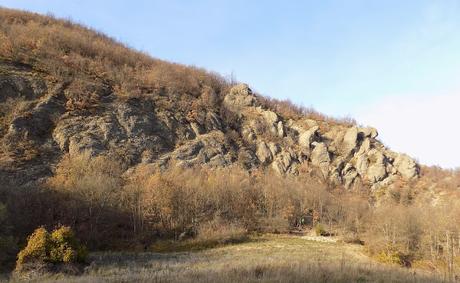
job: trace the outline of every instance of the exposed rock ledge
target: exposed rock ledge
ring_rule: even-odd
[[[63,153],[75,154],[86,150],[94,154],[113,154],[123,158],[129,168],[141,163],[162,166],[169,162],[184,166],[227,166],[237,162],[248,169],[262,167],[280,174],[296,175],[315,170],[331,183],[352,189],[357,185],[365,184],[374,189],[386,186],[398,179],[410,180],[419,176],[419,167],[415,161],[406,155],[393,152],[385,148],[377,138],[378,134],[374,128],[365,128],[304,118],[293,120],[264,107],[246,84],[236,85],[227,93],[219,107],[234,114],[236,123],[231,130],[218,108],[204,109],[195,120],[190,120],[171,109],[158,107],[152,99],[132,98],[118,101],[108,89],[96,85],[93,92],[99,102],[96,111],[83,111],[69,110],[66,85],[51,83],[27,71],[20,74],[7,71],[0,75],[0,91],[9,97],[17,97],[27,102],[28,110],[13,117],[8,128],[0,137],[6,153],[0,160],[0,172],[11,177],[12,173],[1,168],[8,168],[24,154],[17,149],[18,144],[28,144],[40,153],[33,171],[31,165],[21,172],[37,172],[31,178],[48,174]],[[207,96],[216,97],[213,92]]]

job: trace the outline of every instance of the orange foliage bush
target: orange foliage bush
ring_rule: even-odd
[[[86,248],[79,243],[70,227],[63,226],[55,230],[50,234],[44,227],[37,228],[28,238],[26,247],[19,252],[15,270],[21,271],[26,264],[49,263],[55,264],[84,262],[87,255]]]

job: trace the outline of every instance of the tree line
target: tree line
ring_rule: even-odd
[[[17,187],[4,183],[0,190],[0,261],[13,263],[16,252],[25,244],[26,237],[40,225],[51,230],[60,225],[71,226],[83,243],[93,250],[150,250],[159,240],[182,241],[197,239],[218,239],[230,235],[254,233],[285,233],[315,229],[325,235],[335,235],[348,242],[364,244],[371,255],[382,261],[408,266],[413,265],[435,266],[450,274],[454,273],[460,253],[460,209],[455,199],[434,203],[432,198],[424,198],[406,184],[386,191],[378,198],[366,189],[349,192],[341,188],[331,187],[313,174],[302,174],[298,176],[281,176],[260,170],[249,172],[237,166],[226,168],[182,168],[174,166],[161,170],[151,165],[141,165],[127,173],[121,164],[104,156],[93,157],[86,153],[78,155],[66,155],[59,164],[54,175],[42,185]]]

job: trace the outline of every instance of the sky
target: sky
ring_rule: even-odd
[[[0,0],[0,6],[53,14],[94,28],[134,48],[148,53],[154,57],[185,64],[198,66],[247,83],[255,90],[263,95],[292,101],[335,117],[354,117],[360,124],[374,126],[379,130],[379,138],[393,150],[407,153],[422,163],[450,168],[460,167],[460,14],[460,0],[387,0],[383,1],[367,0],[276,1],[272,0],[171,0],[157,1],[85,0],[73,1],[51,0]]]

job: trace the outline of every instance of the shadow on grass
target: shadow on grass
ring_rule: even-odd
[[[235,238],[225,239],[209,239],[205,240],[197,239],[190,239],[181,241],[165,240],[158,241],[151,246],[149,252],[98,252],[92,253],[89,257],[89,262],[92,262],[98,266],[116,266],[120,267],[129,266],[134,263],[142,265],[147,265],[153,261],[169,262],[170,261],[175,262],[183,260],[187,258],[194,252],[198,252],[222,247],[239,245],[241,244],[265,242],[269,240],[253,233],[252,235],[246,235]]]
[[[238,235],[222,239],[199,239],[194,238],[181,241],[169,240],[164,240],[158,241],[151,245],[150,248],[151,251],[159,253],[184,252],[193,252],[206,250],[225,246],[230,245],[234,245],[252,242],[260,242],[268,240],[265,239],[256,234],[245,234],[243,235]]]

